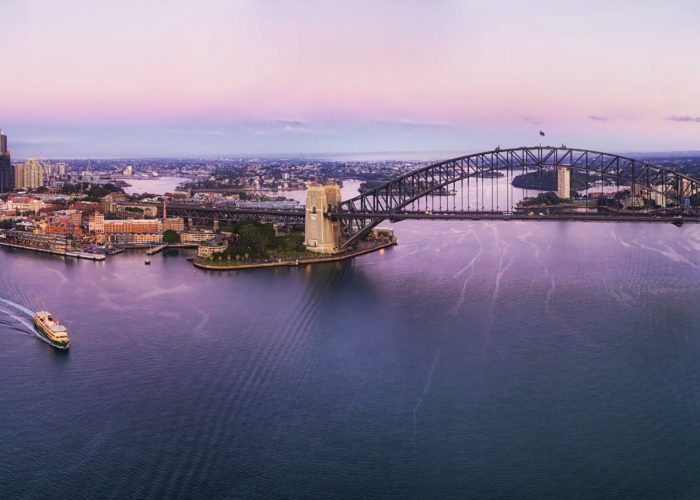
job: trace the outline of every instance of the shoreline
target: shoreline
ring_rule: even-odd
[[[349,253],[317,258],[315,257],[304,257],[291,261],[255,263],[230,266],[222,266],[203,264],[193,260],[194,267],[207,270],[224,271],[280,267],[295,267],[303,265],[320,263],[335,262],[345,260],[393,246],[398,244],[398,239],[394,237],[389,241],[373,247],[359,250]]]
[[[85,252],[75,251],[64,251],[42,248],[23,245],[5,242],[0,242],[0,246],[11,248],[15,248],[43,253],[51,254],[64,257],[71,257],[81,259],[97,261],[102,261],[106,259],[106,256],[101,254],[90,254]]]

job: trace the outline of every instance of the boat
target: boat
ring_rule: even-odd
[[[70,343],[65,326],[59,324],[58,320],[53,317],[50,313],[43,310],[34,314],[34,322],[43,339],[53,346],[60,349],[68,349]]]
[[[146,257],[145,261],[145,265],[150,265],[150,256]]]

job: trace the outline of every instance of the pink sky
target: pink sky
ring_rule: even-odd
[[[346,1],[122,1],[118,2],[1,0],[4,28],[0,33],[3,67],[0,126],[23,147],[46,139],[47,149],[76,154],[103,143],[116,131],[136,152],[144,151],[145,139],[163,154],[172,146],[181,154],[183,137],[208,136],[200,152],[194,141],[183,149],[192,153],[287,152],[292,145],[299,152],[464,149],[486,149],[494,144],[519,145],[534,142],[537,129],[544,128],[553,141],[618,150],[700,149],[700,33],[700,6],[694,2],[438,1],[434,2]]]

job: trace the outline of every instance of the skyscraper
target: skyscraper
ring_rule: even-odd
[[[14,189],[14,170],[11,164],[10,154],[7,149],[7,136],[0,131],[0,192],[6,192]]]
[[[558,171],[558,185],[557,196],[562,199],[570,199],[570,170],[566,168],[559,168]]]
[[[24,165],[20,163],[14,165],[14,189],[24,189]]]
[[[37,159],[32,158],[27,160],[24,166],[24,185],[23,187],[29,190],[35,189],[43,185],[43,167]]]

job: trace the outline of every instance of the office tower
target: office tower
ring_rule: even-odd
[[[9,152],[0,153],[0,193],[14,190],[14,169],[12,165]]]
[[[14,185],[15,189],[24,189],[25,184],[24,183],[24,164],[14,164]]]
[[[24,166],[24,188],[31,190],[36,189],[43,185],[43,170],[42,166],[37,159],[28,159]]]
[[[558,185],[557,196],[562,199],[570,199],[570,170],[566,168],[560,168],[558,171]]]
[[[14,189],[14,170],[11,161],[10,154],[7,149],[7,136],[0,131],[0,192],[6,192]]]

